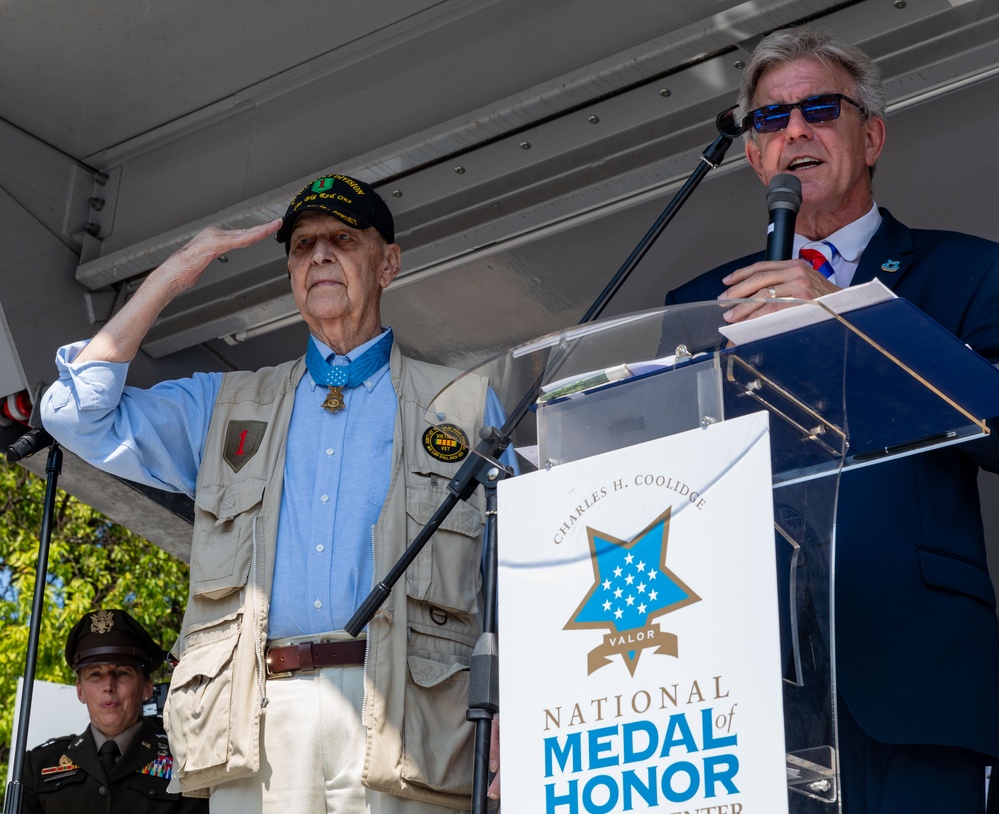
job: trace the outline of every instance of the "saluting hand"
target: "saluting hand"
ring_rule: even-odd
[[[165,261],[154,273],[168,283],[171,298],[193,286],[200,278],[211,262],[233,250],[249,246],[277,232],[283,220],[279,218],[270,222],[244,229],[234,229],[228,230],[212,227],[204,229]]]
[[[251,245],[277,232],[282,222],[281,218],[247,229],[224,230],[213,227],[206,228],[171,256],[149,275],[129,301],[98,333],[76,358],[79,363],[94,360],[109,362],[127,362],[135,357],[147,333],[159,314],[177,295],[190,288],[197,282],[212,261],[232,250]]]

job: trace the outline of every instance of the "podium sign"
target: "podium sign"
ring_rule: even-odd
[[[508,810],[568,814],[626,811],[786,812],[788,808],[781,684],[768,414],[758,413],[524,475],[499,484],[499,598],[502,800]]]
[[[521,457],[521,470],[541,469],[500,483],[500,660],[505,804],[518,811],[597,812],[640,810],[726,814],[753,810],[824,814],[842,810],[836,718],[835,621],[836,510],[841,472],[987,435],[986,417],[999,414],[999,371],[904,300],[868,284],[845,290],[846,303],[781,301],[796,306],[732,327],[722,316],[732,302],[694,304],[628,315],[548,335],[498,355],[471,373],[487,377],[511,425],[505,428]],[[769,738],[783,742],[788,799],[769,798],[775,775]],[[445,423],[457,391],[443,390],[426,412],[429,424]],[[649,548],[660,544],[655,580],[669,589],[646,603]],[[743,422],[763,421],[757,410],[769,415],[769,432]],[[758,455],[769,463],[741,479]],[[490,457],[494,473],[506,467]]]

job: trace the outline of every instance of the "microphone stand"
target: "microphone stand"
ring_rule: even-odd
[[[540,393],[543,373],[510,413],[502,428],[482,427],[478,445],[448,485],[449,494],[382,581],[375,586],[344,628],[350,635],[357,637],[387,598],[392,588],[460,499],[467,501],[480,483],[484,487],[487,508],[484,534],[483,631],[473,651],[470,669],[470,703],[466,717],[475,725],[472,807],[473,814],[485,814],[488,804],[488,756],[493,716],[499,711],[498,688],[498,648],[496,638],[496,585],[497,567],[496,490],[498,482],[508,474],[506,467],[498,460],[509,444],[511,434],[528,412]],[[596,320],[706,174],[720,165],[732,141],[743,132],[742,124],[735,120],[733,106],[717,116],[716,126],[720,134],[702,153],[697,167],[578,323],[582,325]],[[567,350],[553,358],[556,365],[567,357]]]
[[[23,806],[23,785],[22,780],[34,679],[47,576],[47,567],[58,476],[61,471],[63,455],[61,447],[43,429],[39,428],[25,434],[8,449],[7,461],[15,462],[29,456],[51,442],[51,446],[46,465],[47,480],[44,500],[39,549],[36,568],[36,578],[29,629],[25,668],[20,702],[17,733],[11,764],[11,779],[6,789],[3,810],[6,814],[21,814]]]

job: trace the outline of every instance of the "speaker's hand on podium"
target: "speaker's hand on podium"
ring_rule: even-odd
[[[730,299],[761,300],[753,303],[744,302],[732,307],[724,316],[726,322],[737,322],[769,313],[788,306],[763,300],[780,298],[811,300],[839,290],[834,284],[801,259],[780,261],[762,261],[734,271],[721,281],[729,287],[717,298],[723,302]]]

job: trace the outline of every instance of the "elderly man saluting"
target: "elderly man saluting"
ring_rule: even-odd
[[[989,577],[977,485],[979,467],[999,472],[999,439],[994,432],[989,438],[843,473],[838,496],[835,601],[837,701],[843,810],[847,814],[883,814],[887,812],[983,812],[984,766],[999,755],[999,702],[994,688],[999,671],[999,635],[995,594]],[[801,180],[802,200],[794,242],[795,259],[775,262],[747,256],[703,275],[667,294],[666,303],[757,298],[758,302],[734,304],[725,315],[733,323],[783,306],[758,300],[776,297],[809,299],[876,278],[914,304],[993,363],[999,361],[999,244],[968,235],[908,228],[873,203],[872,176],[886,139],[884,94],[877,65],[860,50],[811,28],[792,28],[769,35],[757,46],[744,74],[739,104],[749,130],[745,144],[747,159],[765,185],[779,173],[792,173]]]
[[[392,214],[372,186],[347,176],[327,174],[303,188],[281,219],[247,230],[205,230],[153,271],[125,307],[89,342],[63,347],[58,354],[59,379],[44,396],[43,421],[60,443],[95,465],[125,478],[191,495],[196,505],[189,598],[165,715],[176,757],[175,776],[184,792],[210,791],[212,812],[431,814],[470,807],[472,728],[466,721],[468,661],[479,631],[481,496],[459,507],[430,541],[358,642],[342,630],[379,575],[386,572],[443,498],[462,457],[438,451],[424,414],[434,396],[460,372],[405,358],[380,320],[380,295],[401,270]],[[302,358],[255,372],[207,373],[141,390],[123,386],[128,365],[158,314],[178,294],[195,284],[212,259],[275,234],[287,251],[291,291],[310,333]],[[502,423],[498,404],[483,379],[467,376],[456,387],[449,414],[437,416],[450,435],[476,438],[481,425]]]

